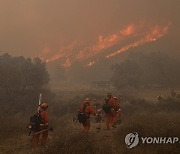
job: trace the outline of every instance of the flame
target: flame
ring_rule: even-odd
[[[72,65],[69,58],[68,57],[63,65],[65,68],[66,66],[66,68],[71,66]]]
[[[128,36],[133,34],[134,32],[135,34],[135,27],[132,23],[131,25],[129,25],[125,28],[119,31],[118,33],[107,36],[102,36],[101,34],[98,38],[98,40],[96,44],[89,47],[87,47],[83,49],[80,51],[79,52],[75,59],[77,60],[81,60],[89,58],[94,56],[102,52],[104,52],[103,50],[108,48],[120,42]]]
[[[56,54],[52,55],[54,53],[50,52],[53,50],[51,49],[46,45],[44,47],[42,52],[43,56],[41,55],[38,57],[43,57],[41,59],[46,62],[52,62],[60,59],[64,59],[70,56],[71,56],[72,52],[77,45],[78,43],[80,44],[79,42],[75,41],[73,41],[73,42],[67,45],[60,45],[61,47],[57,49],[57,50]],[[63,41],[59,44],[63,44],[65,42]]]
[[[67,46],[63,46],[57,50],[59,51],[59,52],[49,58],[41,58],[47,62],[51,62],[59,59],[68,58],[69,63],[83,60],[94,56],[102,52],[103,52],[103,50],[108,48],[123,40],[127,36],[128,36],[132,35],[135,31],[135,25],[131,24],[121,30],[117,33],[110,35],[106,36],[100,35],[98,36],[97,43],[91,46],[90,46],[83,48],[76,53],[73,52],[73,49],[77,47],[82,45],[82,42],[79,43],[76,41]],[[48,46],[46,45],[43,50],[43,54],[46,55],[46,56],[39,56],[42,57],[47,57],[47,53],[48,55],[50,52],[50,48],[46,47]],[[65,65],[68,63],[66,62],[65,62],[66,64],[63,64],[63,66],[72,66],[70,65]],[[44,51],[48,51],[49,52],[44,52]]]
[[[166,26],[162,28],[158,26],[155,26],[145,37],[137,41],[136,41],[133,43],[123,47],[117,51],[106,56],[106,58],[108,58],[118,55],[118,54],[127,50],[131,48],[137,47],[144,44],[149,42],[153,42],[164,36],[168,31],[169,26]]]
[[[89,67],[95,64],[97,62],[94,61],[92,61],[87,64],[83,66],[88,67]]]
[[[46,61],[46,62],[50,62],[61,59],[61,65],[64,67],[69,67],[73,65],[74,63],[86,60],[91,57],[91,61],[85,65],[83,66],[88,67],[94,65],[97,61],[92,59],[96,57],[96,56],[107,51],[110,48],[117,44],[123,43],[126,41],[134,40],[133,42],[129,44],[124,46],[117,51],[116,51],[105,56],[107,58],[109,58],[117,55],[129,49],[137,47],[146,43],[152,42],[156,41],[165,35],[166,35],[169,29],[170,24],[164,25],[166,26],[154,25],[144,22],[134,24],[130,24],[121,29],[116,33],[108,35],[99,35],[96,40],[96,43],[87,46],[83,41],[73,41],[72,43],[65,45],[63,45],[63,40],[60,46],[61,46],[53,56],[52,53],[52,49],[50,49],[46,44],[45,46],[42,53],[44,55],[42,59]]]
[[[55,55],[50,58],[45,60],[47,62],[51,62],[59,59],[65,56],[63,55],[65,54],[59,54]]]

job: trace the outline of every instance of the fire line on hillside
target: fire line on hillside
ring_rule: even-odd
[[[104,54],[104,58],[110,58],[115,56],[119,54],[132,48],[135,48],[144,44],[154,42],[158,40],[167,34],[171,23],[167,23],[166,25],[152,25],[142,22],[141,22],[137,24],[130,24],[126,26],[117,32],[118,33],[112,34],[107,36],[99,35],[96,43],[92,45],[85,47],[81,48],[77,51],[73,50],[78,46],[84,46],[82,42],[78,43],[76,40],[67,46],[63,47],[61,47],[59,52],[57,52],[54,56],[47,58],[43,58],[43,55],[41,59],[47,62],[51,62],[59,60],[61,60],[61,64],[60,65],[65,68],[67,68],[71,66],[75,63],[83,61],[87,61],[84,67],[90,67],[96,64],[98,60],[99,59],[95,57],[99,55],[100,54]],[[118,51],[112,51],[111,47],[112,47],[118,44],[120,46]],[[47,47],[45,47],[44,52],[45,53],[47,53],[51,50]],[[110,49],[111,53],[108,54],[106,53],[107,49]],[[128,45],[121,45],[119,44],[124,43]],[[130,43],[127,41],[131,40],[131,42]]]

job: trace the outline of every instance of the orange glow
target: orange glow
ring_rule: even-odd
[[[84,59],[85,58],[89,58],[94,56],[102,52],[104,52],[105,49],[109,48],[114,45],[121,42],[122,41],[128,36],[134,34],[135,32],[135,26],[133,25],[128,25],[127,27],[119,31],[118,33],[107,36],[106,37],[101,35],[98,38],[98,40],[96,44],[90,47],[85,48],[83,49],[79,52],[77,57],[75,58],[78,60]]]
[[[153,42],[164,36],[168,31],[169,26],[162,27],[162,28],[158,26],[154,26],[156,27],[153,27],[151,31],[143,38],[128,45],[123,47],[117,51],[110,54],[106,56],[108,58],[118,55],[118,54],[127,50],[131,48],[137,47],[144,44],[149,42]]]
[[[88,67],[89,67],[95,64],[95,61],[92,61],[90,62],[86,65],[83,66]]]
[[[76,53],[73,52],[73,49],[78,46],[82,44],[82,42],[80,43],[78,43],[75,41],[71,44],[67,46],[64,46],[60,48],[58,53],[54,55],[49,58],[41,58],[47,62],[51,62],[56,60],[65,58],[69,58],[69,62],[72,61],[72,63],[86,59],[94,56],[105,51],[102,51],[120,42],[128,36],[133,34],[135,31],[135,26],[131,24],[119,31],[118,33],[107,36],[101,36],[103,35],[98,36],[97,43],[91,46],[86,47],[81,49]],[[63,64],[63,66],[67,66],[65,67],[72,66],[66,63],[68,62],[64,62],[67,64]],[[42,54],[46,54],[46,52],[42,52],[44,53]],[[50,50],[48,47],[48,51]],[[41,57],[43,57],[42,55]]]
[[[51,51],[51,49],[46,45],[45,44],[43,51],[41,51],[45,54],[49,54]]]
[[[73,65],[73,64],[77,62],[86,60],[90,58],[93,60],[86,65],[83,66],[88,67],[94,65],[97,61],[92,59],[94,58],[94,59],[98,58],[96,56],[100,54],[105,54],[109,48],[110,52],[111,51],[113,46],[117,45],[120,46],[122,42],[123,44],[127,41],[131,41],[133,43],[127,44],[129,45],[124,46],[117,51],[110,53],[104,57],[109,58],[117,55],[129,49],[134,48],[147,43],[156,41],[165,35],[166,35],[169,29],[170,24],[164,25],[166,26],[158,25],[153,25],[148,23],[142,22],[135,24],[130,24],[125,27],[121,29],[116,33],[110,35],[104,36],[106,35],[98,35],[96,43],[89,45],[84,45],[83,41],[75,41],[67,45],[60,45],[61,47],[56,51],[58,52],[54,52],[54,56],[52,53],[52,49],[51,49],[46,45],[42,53],[45,56],[39,56],[44,60],[47,62],[50,62],[61,59],[60,65],[64,67],[69,67]]]
[[[59,54],[57,55],[55,55],[48,59],[46,59],[46,62],[51,62],[59,59],[63,57],[65,55],[61,54],[63,55]]]
[[[39,56],[44,58],[40,58],[44,61],[47,62],[52,62],[60,59],[64,59],[70,56],[71,56],[73,50],[77,45],[78,43],[75,41],[70,44],[66,45],[61,45],[61,46],[56,53],[57,54],[52,55],[54,54],[52,52],[48,52],[53,50],[51,49],[46,46],[44,48],[42,52],[43,56],[41,55]]]
[[[68,57],[63,65],[65,67],[70,67],[72,65]]]

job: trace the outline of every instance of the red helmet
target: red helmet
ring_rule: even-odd
[[[47,109],[48,108],[48,104],[47,103],[43,103],[39,106],[43,109]]]
[[[86,98],[84,102],[90,102],[90,99],[88,98]]]

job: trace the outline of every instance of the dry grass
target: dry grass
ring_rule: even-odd
[[[126,135],[131,132],[138,132],[140,136],[180,136],[180,130],[179,132],[180,124],[180,113],[170,113],[160,112],[153,114],[147,111],[135,114],[126,118],[123,124],[117,129],[113,129],[110,131],[105,131],[105,125],[103,124],[101,132],[95,129],[96,124],[92,124],[91,130],[88,135],[83,133],[79,124],[74,125],[71,121],[69,116],[65,116],[59,119],[55,118],[51,119],[56,122],[56,126],[54,132],[50,132],[49,140],[46,147],[40,147],[34,151],[30,147],[30,138],[21,130],[17,135],[16,132],[12,132],[11,136],[8,135],[9,139],[6,140],[0,147],[0,152],[7,153],[11,153],[13,150],[13,153],[28,153],[54,154],[58,153],[69,154],[82,154],[86,153],[93,154],[106,154],[130,153],[158,153],[161,151],[164,153],[179,153],[180,149],[179,145],[176,144],[172,145],[143,145],[141,144],[133,149],[130,150],[126,148],[124,141]],[[14,130],[19,131],[19,127]],[[10,132],[8,128],[6,133]],[[8,136],[4,136],[4,138]]]
[[[168,153],[179,153],[180,149],[179,144],[153,145],[147,145],[141,144],[136,147],[132,149],[127,149],[125,144],[124,139],[127,134],[131,132],[138,132],[140,136],[176,136],[180,137],[180,115],[179,100],[170,101],[168,100],[163,103],[165,104],[152,104],[143,100],[137,99],[139,100],[134,100],[121,104],[124,111],[125,117],[123,124],[117,129],[113,129],[110,131],[105,131],[105,124],[103,123],[101,131],[95,130],[96,124],[92,123],[91,131],[87,134],[83,133],[79,124],[74,125],[71,120],[73,115],[63,115],[64,113],[58,113],[58,107],[60,112],[63,108],[67,111],[67,106],[56,103],[56,109],[51,110],[50,111],[51,114],[55,110],[56,112],[56,114],[50,116],[51,123],[54,128],[54,132],[50,132],[49,138],[46,147],[41,147],[41,146],[37,149],[33,150],[30,148],[31,138],[27,136],[28,132],[26,129],[26,125],[28,122],[28,116],[24,116],[23,114],[17,114],[14,116],[5,116],[0,118],[1,124],[0,131],[4,133],[0,133],[0,153],[31,154],[31,153],[36,154],[54,154],[58,153],[67,154],[101,154],[136,153],[161,153],[159,152]],[[78,103],[82,98],[77,97],[71,100],[75,105],[70,109],[73,112],[79,104]]]

